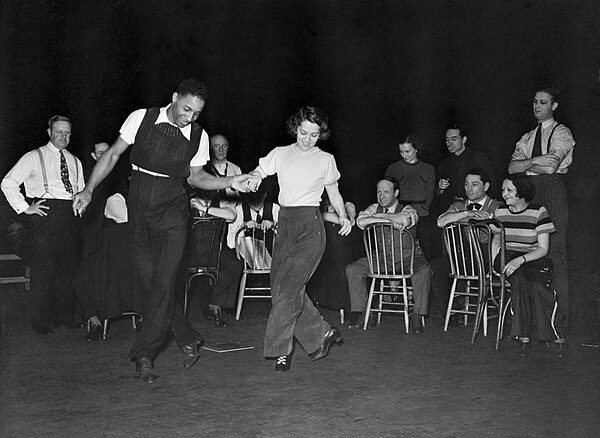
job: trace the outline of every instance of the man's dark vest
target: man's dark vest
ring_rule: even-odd
[[[130,156],[131,163],[147,170],[175,177],[187,178],[190,174],[190,162],[198,150],[202,131],[201,126],[196,123],[191,123],[191,141],[186,140],[180,129],[168,123],[155,124],[160,112],[160,108],[149,108],[146,113],[137,132]]]

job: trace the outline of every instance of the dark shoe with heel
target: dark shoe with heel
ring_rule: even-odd
[[[520,355],[522,357],[527,357],[531,355],[531,342],[523,342],[522,344],[521,342]]]
[[[276,372],[285,372],[289,371],[291,363],[291,353],[290,355],[280,356],[276,358],[276,362],[275,369]]]
[[[329,352],[332,346],[337,343],[342,343],[343,341],[341,334],[336,327],[331,326],[329,330],[326,334],[323,342],[321,346],[314,352],[310,356],[313,361],[315,361],[324,358]]]
[[[150,358],[136,358],[135,365],[136,371],[139,377],[146,383],[153,384],[159,377],[158,373],[155,371],[152,359]]]
[[[93,324],[90,329],[85,338],[86,343],[87,342],[94,342],[99,340],[102,334],[102,325],[100,324]]]
[[[195,364],[199,357],[199,347],[203,344],[203,340],[202,339],[196,340],[193,343],[182,346],[180,348],[184,355],[183,364],[183,369],[188,369]]]

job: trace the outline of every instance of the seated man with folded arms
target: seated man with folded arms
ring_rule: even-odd
[[[398,183],[394,178],[387,177],[377,183],[377,198],[378,202],[371,205],[359,213],[356,222],[359,228],[363,229],[368,225],[375,223],[387,222],[392,223],[400,230],[406,230],[414,236],[416,226],[419,217],[415,209],[411,205],[403,206],[397,200],[399,194]],[[351,303],[351,312],[349,324],[349,328],[355,328],[362,327],[361,320],[366,309],[367,299],[367,286],[366,277],[369,271],[367,258],[363,257],[345,267]],[[412,332],[418,334],[423,332],[421,317],[427,314],[428,298],[430,284],[431,272],[428,263],[424,257],[420,248],[415,243],[414,273],[411,279],[413,290],[414,305],[412,323]]]
[[[438,217],[437,222],[438,227],[443,229],[447,225],[462,222],[467,222],[471,219],[481,220],[491,219],[500,202],[489,197],[487,193],[490,188],[490,177],[487,171],[482,168],[474,168],[467,171],[465,178],[464,189],[468,199],[455,202],[443,213]],[[432,284],[433,300],[432,307],[436,308],[442,317],[445,315],[451,287],[450,270],[450,262],[447,254],[432,260],[431,267],[433,274]]]
[[[222,311],[223,308],[230,309],[234,307],[238,289],[239,283],[243,269],[243,265],[241,261],[237,259],[235,252],[230,250],[224,245],[222,249],[221,254],[218,279],[214,285],[211,298],[209,302],[209,319],[212,319],[215,327],[227,327]],[[216,201],[205,200],[199,197],[191,198],[190,204],[192,208],[196,210],[194,214],[200,217],[215,217],[223,219],[230,224],[236,220],[236,211],[230,204],[224,201],[222,205],[221,204],[215,205]],[[208,249],[208,245],[204,245]]]

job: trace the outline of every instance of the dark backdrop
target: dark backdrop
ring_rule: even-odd
[[[598,232],[597,207],[599,199],[597,135],[600,130],[599,50],[600,8],[597,1],[533,0],[442,1],[358,0],[279,0],[63,1],[3,0],[1,25],[0,172],[2,176],[23,153],[47,142],[46,121],[56,113],[68,115],[73,121],[72,149],[89,166],[91,146],[99,140],[112,142],[126,116],[137,108],[167,104],[175,85],[183,78],[196,76],[207,82],[210,96],[200,121],[209,133],[224,131],[231,140],[230,159],[249,171],[274,146],[292,142],[285,132],[284,119],[306,103],[322,106],[330,116],[334,135],[321,147],[335,153],[342,175],[341,192],[361,208],[374,200],[374,185],[390,162],[399,159],[396,146],[401,136],[413,132],[425,142],[420,158],[436,165],[444,154],[443,131],[448,121],[457,120],[468,129],[468,146],[486,152],[501,178],[518,137],[535,126],[531,108],[532,89],[541,82],[550,81],[563,91],[556,117],[571,128],[577,141],[574,162],[568,175],[571,215],[569,242],[574,315],[583,317],[598,293]],[[0,201],[2,227],[14,217],[3,197]]]

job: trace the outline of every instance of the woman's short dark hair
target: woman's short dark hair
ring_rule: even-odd
[[[412,134],[408,134],[399,144],[399,145],[406,144],[410,144],[414,149],[418,151],[420,149],[421,145],[420,141],[414,136]]]
[[[306,121],[317,124],[320,128],[319,133],[320,131],[319,140],[326,140],[329,138],[330,134],[329,124],[327,116],[323,110],[317,107],[309,106],[305,106],[287,120],[287,128],[289,135],[296,136],[298,126],[303,122]]]
[[[524,199],[528,202],[531,202],[535,196],[535,186],[530,177],[523,173],[517,173],[515,174],[509,175],[505,178],[512,182],[516,189],[516,196]]]

